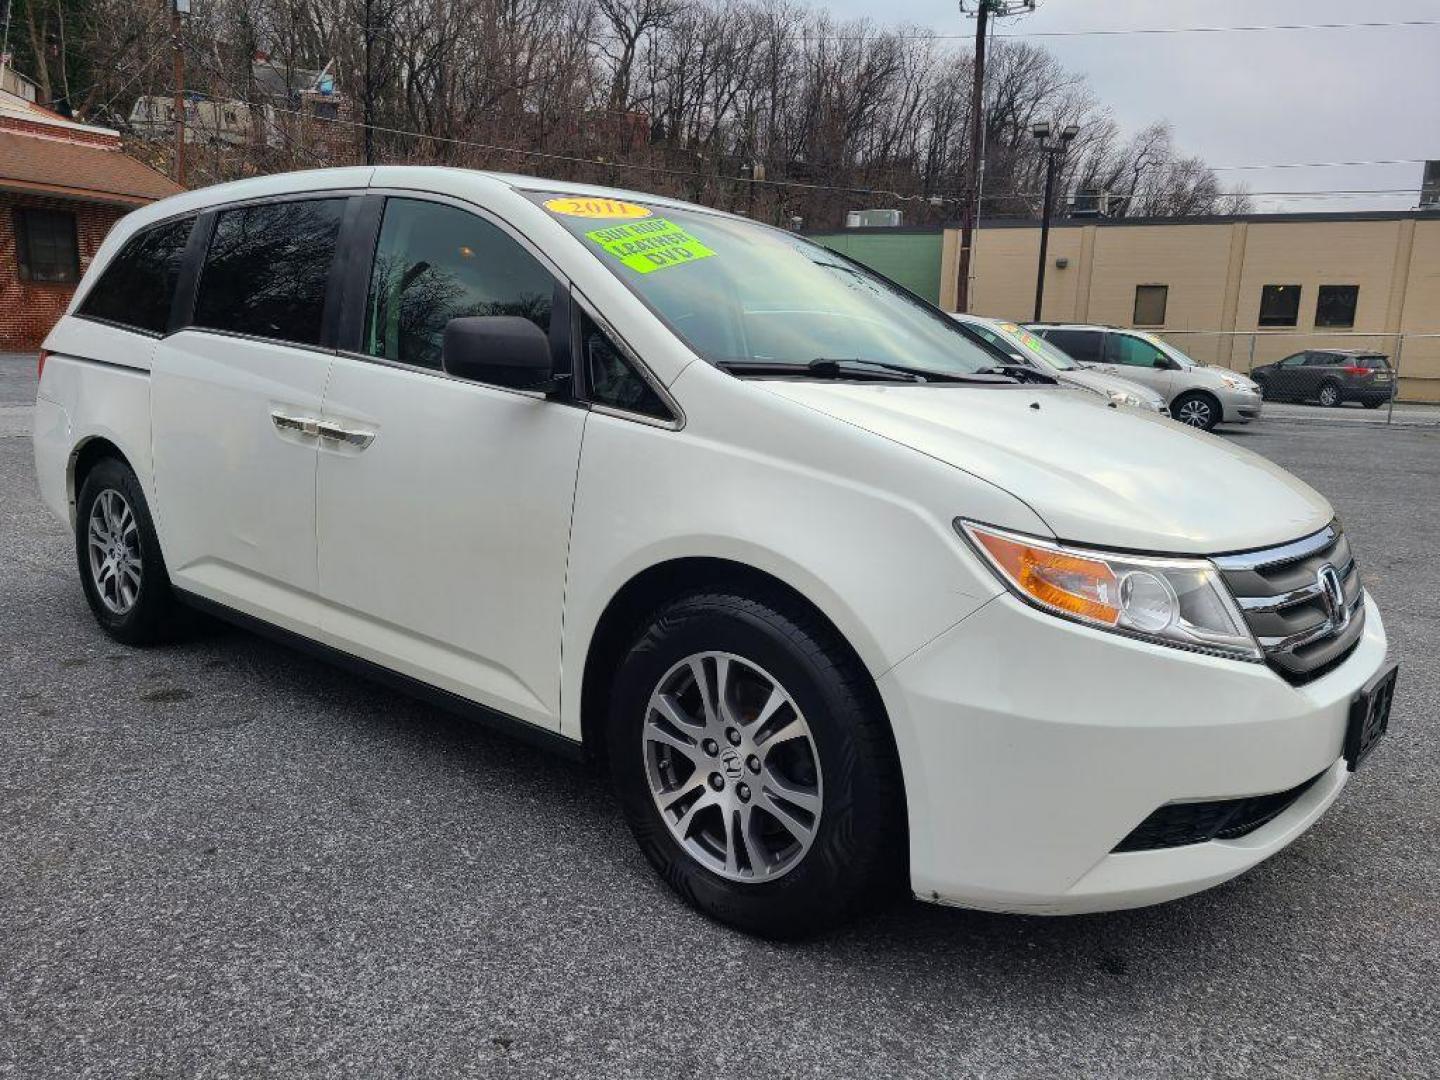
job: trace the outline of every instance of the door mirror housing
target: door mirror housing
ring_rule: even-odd
[[[452,319],[446,324],[442,347],[442,368],[448,374],[476,381],[516,389],[551,392],[557,384],[548,335],[530,319],[516,316],[466,316]]]
[[[1154,364],[1156,368],[1164,370],[1179,370],[1181,367],[1180,363],[1164,353],[1157,352]]]

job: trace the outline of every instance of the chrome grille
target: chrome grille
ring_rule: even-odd
[[[1363,586],[1347,539],[1337,521],[1315,534],[1279,547],[1218,557],[1214,561],[1271,666],[1286,679],[1297,684],[1316,678],[1343,660],[1356,645],[1362,633],[1364,621]]]

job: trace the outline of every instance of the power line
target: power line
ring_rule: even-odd
[[[1247,33],[1324,30],[1415,28],[1429,28],[1440,26],[1440,20],[1392,20],[1387,21],[1270,24],[1260,25],[1158,27],[1063,30],[1035,30],[994,33],[992,37],[1009,39],[1097,37],[1152,35]],[[879,30],[873,33],[831,34],[809,36],[811,40],[847,41],[851,40],[968,41],[969,35],[933,33],[909,34],[890,34]]]
[[[1301,23],[1260,25],[1136,28],[1041,31],[1025,31],[995,35],[1006,37],[1067,37],[1100,36],[1162,35],[1193,33],[1235,33],[1348,29],[1373,29],[1440,26],[1440,20],[1394,20],[1339,23]]]
[[[1417,164],[1425,164],[1427,159],[1376,159],[1372,160],[1318,162],[1260,164],[1250,164],[1207,166],[1211,171],[1241,171],[1283,169],[1349,167],[1386,166]]]
[[[961,202],[957,197],[902,193],[888,189],[786,180],[755,179],[750,177],[707,173],[670,166],[613,161],[570,154],[512,147],[382,125],[367,125],[359,121],[319,116],[299,110],[266,105],[275,113],[306,117],[313,121],[359,129],[369,127],[374,131],[520,157],[715,181],[763,186],[883,197],[900,201],[949,204]],[[1318,198],[1413,197],[1418,194],[1415,188],[1338,188],[1331,189],[1223,192],[1225,196],[1240,195],[1257,198]],[[1040,192],[997,192],[982,197],[985,201],[992,202],[1040,197]],[[1179,188],[1140,192],[1148,197],[1184,193]],[[319,164],[326,163],[306,147],[295,146]],[[234,87],[222,78],[233,93]]]

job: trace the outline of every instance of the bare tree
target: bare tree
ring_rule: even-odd
[[[247,144],[197,148],[193,169],[199,181],[343,161],[437,162],[522,170],[681,194],[779,222],[833,223],[855,206],[901,206],[915,223],[953,219],[970,138],[965,111],[974,71],[969,53],[921,28],[838,20],[797,0],[206,0],[185,30],[192,90],[219,100],[247,102],[264,125]],[[1243,193],[1226,192],[1202,161],[1178,151],[1169,125],[1158,121],[1127,138],[1082,78],[1036,45],[1003,40],[994,45],[985,85],[985,216],[1035,214],[1045,169],[1030,129],[1038,119],[1081,128],[1059,173],[1060,191],[1101,190],[1115,198],[1118,213],[1188,215],[1249,206]],[[122,117],[136,98],[166,90],[165,5],[151,0],[15,0],[19,35],[44,87],[70,84],[80,110]],[[323,69],[334,75],[342,110],[321,118],[297,97],[296,85]],[[256,52],[281,76],[257,81]],[[72,85],[82,62],[96,79],[79,91]],[[57,47],[63,21],[67,47]]]

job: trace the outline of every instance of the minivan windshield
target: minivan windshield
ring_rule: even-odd
[[[1074,370],[1079,367],[1069,355],[1037,335],[1014,323],[1004,322],[976,322],[971,324],[979,332],[1006,338],[1013,345],[1023,347],[1032,353],[1043,363],[1054,369],[1065,371]]]
[[[817,367],[815,361],[862,361],[883,378],[884,367],[954,377],[994,371],[997,362],[983,347],[967,338],[949,318],[882,277],[800,236],[740,219],[688,209],[607,199],[538,194],[531,196],[647,304],[695,353],[714,364],[817,371],[854,370],[843,366]]]
[[[1187,369],[1203,366],[1168,342],[1150,334],[1141,332],[1136,335],[1141,338],[1181,364],[1182,368]]]

